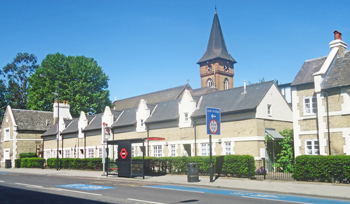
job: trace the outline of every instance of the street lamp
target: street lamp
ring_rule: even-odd
[[[55,78],[54,80],[57,80],[58,88],[57,95],[58,101],[57,99],[58,103],[57,110],[58,114],[57,131],[57,136],[56,140],[57,146],[56,154],[57,158],[56,163],[56,169],[58,172],[59,168],[59,140],[60,135],[59,126],[59,102],[60,104],[59,95],[59,81],[57,77],[57,79]],[[45,77],[49,78],[46,75],[42,74],[40,74],[40,77]],[[56,95],[55,92],[54,94]],[[63,156],[63,151],[62,154]],[[63,144],[63,141],[62,142]]]

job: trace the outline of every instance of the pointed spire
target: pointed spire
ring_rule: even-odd
[[[227,50],[227,49],[223,35],[220,24],[216,9],[216,5],[215,7],[215,12],[213,22],[209,39],[207,49],[205,53],[202,57],[197,63],[197,64],[214,59],[219,58],[225,59],[234,63],[236,63],[236,62],[232,57]]]

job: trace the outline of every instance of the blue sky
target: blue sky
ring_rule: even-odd
[[[74,56],[81,55],[94,58],[109,77],[110,100],[121,99],[186,84],[189,78],[192,88],[200,88],[199,66],[195,63],[202,57],[206,49],[214,14],[215,1],[194,0],[152,1],[91,1],[87,0],[81,1],[32,1],[0,0],[0,67],[4,67],[7,63],[12,62],[17,52],[26,52],[35,54],[40,64],[47,54],[60,53]],[[236,61],[235,68],[234,87],[243,86],[243,79],[255,83],[260,79],[271,80],[277,79],[281,83],[291,83],[305,60],[329,55],[329,44],[333,39],[333,31],[338,30],[343,33],[343,41],[350,44],[350,17],[349,13],[350,1],[346,0],[329,1],[315,0],[272,1],[250,0],[239,1],[227,0],[216,0],[219,18],[228,50]]]

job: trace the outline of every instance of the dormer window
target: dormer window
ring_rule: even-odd
[[[184,113],[184,121],[187,122],[188,122],[188,113]]]
[[[140,121],[141,127],[145,126],[144,125],[144,120],[142,118]]]

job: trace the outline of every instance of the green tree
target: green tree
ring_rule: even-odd
[[[5,94],[6,88],[3,80],[1,78],[0,80],[0,123],[1,123],[5,113],[7,104],[5,98]],[[1,74],[1,69],[0,71],[0,76]]]
[[[35,55],[26,53],[18,53],[14,59],[12,63],[9,63],[2,69],[2,73],[4,77],[5,81],[1,81],[5,87],[5,100],[12,108],[16,108],[25,109],[27,104],[28,82],[28,77],[40,66],[37,63],[37,59]]]
[[[279,143],[281,145],[282,149],[281,148],[281,153],[278,154],[278,159],[276,163],[276,167],[280,168],[283,171],[287,173],[292,173],[294,170],[294,149],[293,134],[293,130],[289,129],[286,129],[279,133],[285,138]]]
[[[108,77],[102,70],[102,69],[93,58],[88,58],[84,56],[66,56],[59,53],[47,55],[45,59],[42,62],[40,67],[29,79],[30,88],[29,89],[28,108],[33,109],[51,111],[57,91],[58,83],[60,88],[59,91],[60,100],[68,100],[70,105],[70,110],[73,117],[78,117],[81,111],[87,112],[91,114],[99,113],[104,111],[104,107],[112,105],[109,99],[108,82]]]

